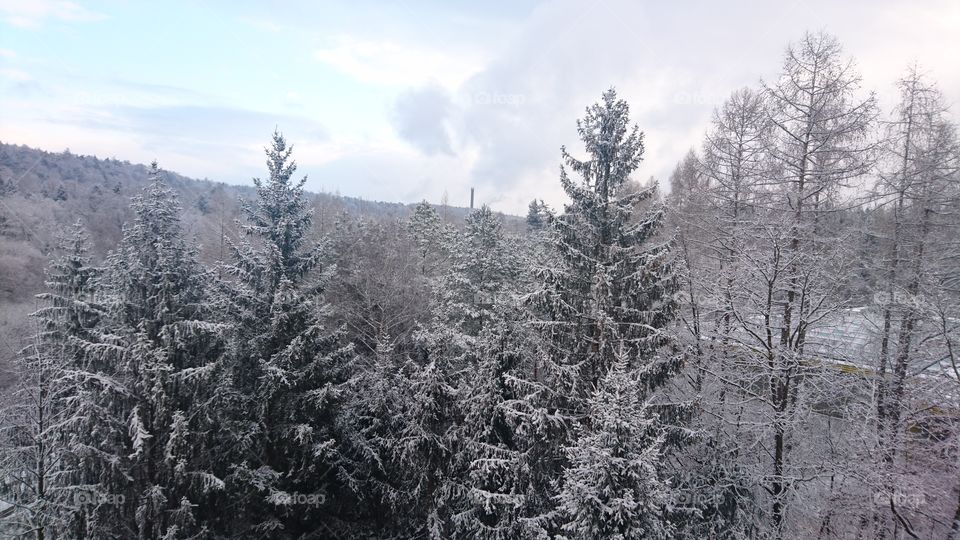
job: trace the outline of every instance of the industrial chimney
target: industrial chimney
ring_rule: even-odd
[[[474,207],[474,189],[475,188],[471,187],[470,192],[470,209],[472,210]]]

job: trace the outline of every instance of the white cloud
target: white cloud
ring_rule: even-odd
[[[27,73],[21,70],[15,69],[0,69],[0,78],[2,78],[18,82],[22,82],[31,81],[32,77]]]
[[[497,194],[496,204],[506,211],[523,212],[523,202],[538,196],[558,206],[564,198],[558,187],[559,146],[565,143],[574,154],[581,153],[574,120],[612,84],[631,106],[631,117],[646,134],[646,153],[635,179],[645,180],[652,175],[663,181],[690,147],[699,148],[713,108],[742,85],[757,86],[761,78],[769,80],[777,75],[786,43],[800,38],[805,30],[834,32],[847,47],[845,52],[857,59],[864,78],[864,91],[876,89],[883,98],[911,58],[916,56],[953,102],[960,94],[951,58],[960,34],[960,5],[940,3],[929,10],[913,11],[895,3],[879,3],[874,10],[816,0],[795,7],[751,3],[706,7],[693,18],[687,12],[655,4],[613,0],[605,2],[603,10],[594,10],[575,0],[563,0],[541,5],[526,19],[514,39],[504,43],[500,53],[454,91],[454,111],[434,117],[434,131],[449,126],[455,154],[473,153],[478,158],[455,166],[470,167],[469,183]],[[418,125],[416,134],[432,133],[430,126]],[[673,39],[678,26],[689,39]],[[419,141],[402,131],[397,134],[414,144]]]
[[[16,52],[10,49],[6,49],[0,48],[0,58],[12,59],[17,57]]]
[[[78,22],[94,21],[104,19],[104,15],[91,11],[73,2],[65,0],[0,0],[0,13],[5,21],[14,26],[26,28],[34,28],[51,19],[65,21]]]
[[[363,40],[347,36],[336,38],[334,46],[314,51],[314,57],[362,82],[399,87],[416,86],[435,81],[448,88],[455,88],[483,67],[483,60],[477,55],[464,52],[451,52],[415,47],[395,42]]]
[[[496,210],[523,213],[530,198],[543,198],[558,208],[565,198],[557,180],[561,145],[582,156],[574,121],[612,84],[631,106],[632,118],[646,134],[646,154],[636,179],[665,178],[690,147],[699,147],[712,109],[737,88],[777,77],[786,43],[808,30],[834,32],[859,64],[865,90],[876,89],[886,106],[893,97],[892,82],[913,58],[937,80],[950,102],[960,102],[960,71],[953,69],[960,31],[960,5],[954,0],[934,0],[920,8],[889,0],[844,3],[816,0],[780,5],[759,0],[719,4],[704,3],[691,10],[658,3],[606,0],[601,7],[575,0],[557,0],[513,15],[507,32],[456,9],[459,24],[444,16],[412,20],[399,15],[377,35],[371,35],[371,15],[329,24],[338,33],[321,42],[312,41],[329,28],[305,28],[300,21],[266,18],[240,19],[264,32],[251,32],[252,39],[286,40],[288,48],[305,51],[318,73],[305,73],[262,81],[255,99],[238,91],[238,108],[267,108],[254,115],[221,108],[220,89],[177,88],[86,79],[52,80],[40,65],[22,73],[25,51],[0,51],[0,60],[7,59],[0,81],[0,130],[5,139],[45,146],[36,125],[44,125],[55,145],[80,149],[81,141],[67,142],[64,132],[106,149],[118,139],[129,142],[119,150],[103,150],[134,160],[157,157],[179,173],[242,182],[262,170],[262,146],[270,129],[277,124],[297,147],[296,155],[313,188],[340,188],[344,194],[387,200],[437,200],[447,190],[452,200],[464,200],[475,186],[479,202],[490,202]],[[0,20],[14,18],[30,24],[97,17],[71,3],[43,0],[28,5],[0,0]],[[332,70],[351,84],[328,84]]]
[[[451,143],[446,124],[453,107],[449,94],[442,88],[432,85],[405,92],[399,96],[394,109],[393,124],[398,135],[427,155],[442,153],[453,155]]]

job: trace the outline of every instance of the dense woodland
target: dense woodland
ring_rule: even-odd
[[[76,155],[68,149],[55,153],[0,142],[0,307],[0,341],[10,345],[0,345],[0,387],[11,379],[7,369],[19,348],[16,344],[30,331],[28,314],[38,309],[35,294],[43,290],[45,279],[44,268],[56,249],[61,231],[80,219],[89,235],[92,260],[101,262],[123,237],[123,225],[132,219],[131,199],[149,184],[149,167],[109,158]],[[164,170],[164,182],[177,192],[185,236],[197,244],[199,261],[210,266],[226,257],[225,237],[238,235],[237,220],[240,216],[239,200],[256,196],[253,187],[231,185],[205,180],[194,180]],[[387,223],[408,217],[415,205],[362,200],[333,193],[303,193],[313,215],[313,225],[308,234],[311,241],[318,241],[332,232],[339,221],[366,220]],[[452,223],[461,222],[468,212],[469,193],[446,197],[460,202],[460,206],[441,203],[435,206],[442,218]],[[518,232],[525,228],[523,217],[503,215],[504,225],[507,231]]]
[[[816,32],[788,46],[779,78],[735,91],[716,111],[701,146],[682,159],[666,185],[639,182],[645,139],[616,90],[607,90],[575,123],[580,142],[562,149],[559,180],[569,200],[559,209],[534,199],[524,222],[483,207],[471,211],[424,202],[412,208],[306,193],[289,142],[275,132],[266,149],[266,172],[251,189],[188,180],[158,168],[0,146],[0,209],[4,304],[9,320],[30,309],[3,337],[10,359],[0,427],[0,536],[39,538],[353,538],[602,539],[960,538],[960,154],[955,123],[934,83],[917,66],[904,69],[896,107],[883,111],[834,37]]]

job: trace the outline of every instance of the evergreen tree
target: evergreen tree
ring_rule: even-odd
[[[0,415],[0,479],[0,497],[7,512],[0,531],[5,537],[34,537],[40,540],[69,531],[70,517],[77,503],[69,483],[74,462],[65,428],[75,421],[74,411],[67,408],[67,395],[72,387],[69,383],[69,369],[62,354],[38,325],[33,342],[22,350],[16,360],[15,373],[17,380],[12,392],[6,395]]]
[[[648,407],[643,393],[637,390],[645,385],[637,376],[643,373],[639,370],[627,372],[626,359],[621,359],[613,365],[588,403],[590,422],[579,427],[577,440],[566,449],[570,464],[564,472],[563,488],[558,496],[563,532],[576,539],[673,539],[673,529],[665,518],[665,508],[673,499],[670,487],[663,480],[661,457],[666,435],[657,424],[656,416]]]
[[[323,530],[330,515],[348,515],[352,510],[350,486],[356,480],[340,455],[337,430],[345,363],[352,349],[341,345],[340,331],[328,331],[324,324],[323,292],[332,269],[320,267],[325,255],[325,243],[309,244],[312,214],[302,188],[307,178],[292,180],[297,165],[290,158],[292,149],[276,131],[266,157],[270,176],[265,180],[255,179],[258,200],[241,204],[247,221],[241,227],[249,239],[232,246],[234,262],[225,269],[231,280],[224,283],[225,298],[233,324],[230,369],[220,399],[229,404],[222,422],[226,428],[226,443],[235,449],[221,456],[221,468],[229,474],[230,496],[245,516],[228,527],[234,533],[251,530],[258,534],[295,536]],[[316,504],[298,504],[303,499]]]
[[[104,343],[100,323],[107,315],[97,299],[102,270],[91,266],[88,236],[81,222],[77,221],[72,227],[58,234],[57,256],[47,270],[46,292],[37,295],[42,306],[34,313],[38,329],[31,346],[24,350],[23,367],[32,386],[23,387],[20,392],[31,399],[22,401],[21,406],[31,404],[25,411],[35,419],[34,428],[46,423],[46,431],[37,431],[33,440],[48,455],[42,460],[35,460],[36,464],[44,463],[49,469],[42,476],[49,509],[54,511],[58,525],[48,533],[82,537],[109,531],[109,523],[118,510],[101,481],[106,478],[123,476],[121,441],[125,427],[123,419],[115,417],[110,406],[119,404],[113,391],[122,386],[107,362],[114,348],[111,343]]]
[[[57,484],[70,493],[71,503],[64,509],[69,512],[61,532],[83,537],[88,531],[89,514],[102,495],[95,486],[97,477],[92,470],[105,456],[86,438],[101,410],[97,406],[96,395],[100,388],[95,371],[96,367],[84,353],[85,345],[96,340],[99,323],[105,313],[96,301],[97,286],[102,270],[91,265],[89,238],[82,222],[78,220],[68,229],[59,233],[57,249],[59,255],[47,269],[46,292],[36,295],[42,305],[35,314],[41,330],[32,349],[38,369],[45,361],[48,366],[55,365],[56,377],[50,381],[49,390],[51,414],[64,416],[58,419],[59,440],[57,444],[64,448],[59,465]]]
[[[629,127],[629,108],[612,89],[604,93],[602,102],[588,108],[585,118],[578,122],[578,129],[590,159],[580,160],[563,150],[567,167],[582,176],[581,182],[570,179],[564,167],[561,172],[561,182],[571,201],[556,221],[556,234],[552,240],[561,258],[560,267],[545,277],[546,286],[538,299],[542,311],[563,322],[564,330],[554,335],[553,352],[563,357],[565,364],[578,366],[577,394],[588,395],[603,377],[622,346],[631,367],[645,365],[653,353],[669,341],[664,332],[675,308],[672,296],[676,285],[671,263],[670,242],[656,238],[663,216],[663,207],[658,203],[642,205],[655,195],[656,186],[640,190],[630,189],[629,177],[642,160],[643,138],[637,126]],[[657,387],[676,369],[678,358],[672,358],[652,365],[643,384]]]
[[[196,249],[185,240],[180,221],[180,206],[173,191],[165,183],[155,162],[150,168],[150,185],[133,202],[134,222],[125,228],[121,244],[110,254],[102,286],[108,315],[101,325],[101,333],[109,333],[112,369],[110,374],[118,385],[105,403],[115,420],[125,420],[127,431],[121,441],[122,474],[99,479],[107,493],[124,497],[116,505],[120,520],[107,526],[112,534],[136,536],[140,538],[190,538],[205,534],[192,515],[191,508],[206,500],[210,492],[222,488],[222,481],[213,475],[205,448],[187,443],[211,428],[200,405],[209,396],[209,374],[222,346],[220,325],[209,322],[208,297],[204,286],[205,272],[196,260]]]
[[[460,444],[453,470],[459,475],[453,480],[459,484],[452,521],[458,537],[492,539],[535,537],[543,532],[542,526],[533,518],[538,512],[535,484],[529,474],[537,468],[532,462],[537,456],[538,433],[532,428],[543,411],[536,408],[537,393],[543,387],[529,381],[524,371],[525,341],[531,338],[517,322],[522,317],[514,310],[483,330],[476,349],[479,364],[466,376],[461,395],[463,417],[456,429],[455,439]]]
[[[21,351],[17,368],[18,382],[9,407],[5,409],[3,466],[8,494],[5,500],[15,501],[18,516],[27,514],[14,522],[39,538],[60,536],[84,537],[107,530],[101,520],[105,509],[118,499],[110,499],[99,482],[110,469],[116,469],[121,456],[110,444],[111,436],[122,433],[123,423],[113,419],[103,407],[105,390],[116,386],[117,380],[102,373],[94,355],[87,354],[91,343],[99,333],[98,324],[105,314],[95,300],[100,270],[90,265],[89,240],[81,222],[77,221],[71,228],[58,234],[57,256],[47,270],[47,291],[38,295],[41,306],[33,315],[37,329],[30,345]]]
[[[475,395],[476,373],[486,370],[485,341],[497,338],[489,330],[501,327],[505,317],[516,316],[513,306],[515,281],[519,274],[518,259],[503,232],[500,218],[485,206],[468,214],[462,234],[448,236],[446,251],[450,253],[450,272],[437,282],[434,319],[419,334],[426,365],[414,373],[412,402],[410,422],[415,426],[421,425],[418,411],[432,407],[435,420],[429,428],[432,438],[423,437],[427,430],[413,431],[404,440],[419,440],[418,445],[429,447],[431,439],[442,445],[446,451],[433,453],[423,465],[430,466],[429,459],[440,461],[444,476],[430,482],[436,492],[433,514],[428,517],[433,537],[443,537],[452,534],[450,508],[464,502],[455,500],[469,473],[473,439],[483,438],[479,424],[472,429],[464,425],[463,414],[478,414],[472,408],[485,406],[484,396]],[[423,458],[429,456],[421,449],[418,454]],[[440,408],[444,401],[451,401],[446,407]]]
[[[529,228],[534,231],[538,231],[544,229],[552,217],[553,217],[548,206],[542,200],[534,199],[528,204],[528,212],[526,218],[526,222]]]
[[[411,500],[413,513],[410,517],[416,531],[433,539],[449,538],[449,480],[452,476],[451,461],[458,448],[453,436],[455,427],[460,421],[457,385],[448,350],[451,346],[447,336],[424,337],[408,380],[409,390],[398,447],[399,462],[403,469],[403,484]]]
[[[442,278],[436,288],[437,302],[435,328],[448,329],[457,334],[456,341],[468,349],[486,325],[494,321],[508,304],[513,302],[515,282],[520,272],[516,250],[510,246],[502,230],[502,222],[486,205],[468,215],[462,235],[454,236],[447,249],[451,254],[451,271]]]
[[[462,501],[457,501],[459,486],[470,465],[464,443],[470,433],[463,429],[463,408],[474,404],[464,400],[464,392],[469,392],[482,356],[478,339],[503,319],[503,311],[511,305],[513,282],[519,271],[516,255],[508,249],[500,219],[486,206],[468,215],[462,234],[427,226],[435,239],[442,233],[443,244],[430,247],[449,255],[450,273],[433,279],[432,317],[414,333],[414,346],[408,359],[400,365],[397,352],[378,352],[369,371],[359,369],[358,380],[369,390],[357,397],[363,445],[369,456],[377,456],[370,468],[375,476],[372,484],[383,500],[379,502],[403,517],[395,524],[402,535],[426,534],[438,538],[449,537],[455,529],[450,511]],[[390,396],[398,402],[391,408],[395,417],[373,418],[371,413],[382,414],[388,409],[365,405],[372,393]],[[440,223],[431,219],[432,208],[421,207],[420,223]],[[384,384],[396,385],[392,391],[384,392]],[[384,366],[392,366],[389,373],[383,372]]]
[[[90,303],[94,300],[95,286],[100,270],[91,266],[89,238],[82,221],[78,220],[69,229],[62,232],[59,236],[57,250],[60,254],[49,266],[45,285],[49,291],[36,296],[44,305],[35,314],[43,323],[45,329],[51,332],[50,339],[65,343],[70,336],[81,338],[90,337],[90,330],[96,326],[100,316],[99,310]]]
[[[344,442],[345,453],[356,466],[360,501],[366,511],[365,520],[382,536],[388,536],[392,533],[410,537],[423,526],[414,518],[420,516],[404,483],[406,476],[401,461],[402,453],[400,442],[408,415],[407,408],[411,402],[409,366],[395,349],[397,344],[387,333],[380,332],[377,338],[375,354],[368,358],[360,356],[348,386],[350,399],[345,402],[344,423],[350,427]]]
[[[421,275],[428,277],[434,276],[446,260],[447,254],[444,248],[448,241],[451,233],[448,227],[444,224],[440,215],[427,201],[423,200],[415,207],[414,212],[409,221],[409,228],[419,253]]]
[[[664,385],[680,367],[681,355],[661,353],[665,348],[673,350],[667,328],[675,309],[674,294],[676,287],[669,241],[657,236],[663,217],[662,205],[652,200],[657,186],[638,190],[629,179],[642,160],[643,138],[638,128],[629,124],[629,106],[611,89],[603,94],[603,101],[588,108],[584,119],[578,122],[578,131],[588,153],[588,159],[579,160],[563,149],[565,164],[583,178],[578,182],[568,176],[566,167],[561,168],[561,182],[571,201],[556,219],[550,240],[556,252],[556,265],[538,270],[542,286],[526,298],[536,318],[532,321],[542,337],[534,369],[535,377],[550,389],[540,394],[545,415],[563,413],[565,417],[556,421],[539,421],[548,441],[535,465],[534,479],[544,486],[561,484],[561,473],[570,456],[559,449],[571,446],[577,432],[597,422],[588,401],[618,358],[636,381],[637,391],[648,395]],[[685,416],[685,408],[658,406],[653,408],[654,429],[663,431],[669,442],[680,442],[684,432],[670,427]],[[551,499],[545,499],[543,511],[552,515]]]

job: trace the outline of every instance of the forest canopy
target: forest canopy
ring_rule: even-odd
[[[918,66],[909,66],[895,83],[900,99],[886,111],[867,88],[836,37],[812,32],[787,47],[779,76],[756,86],[736,89],[715,110],[701,145],[682,157],[667,182],[641,181],[647,140],[622,94],[609,87],[571,123],[580,141],[560,149],[558,180],[567,201],[557,209],[536,197],[524,217],[426,202],[405,206],[310,194],[297,168],[295,147],[278,129],[267,142],[263,172],[250,189],[193,181],[152,165],[144,167],[70,155],[39,154],[44,166],[26,173],[25,149],[2,146],[0,241],[5,243],[3,304],[32,308],[9,338],[11,382],[3,392],[0,444],[0,536],[42,538],[355,538],[602,539],[960,538],[960,358],[960,144],[947,100]],[[82,179],[61,176],[80,167]]]

